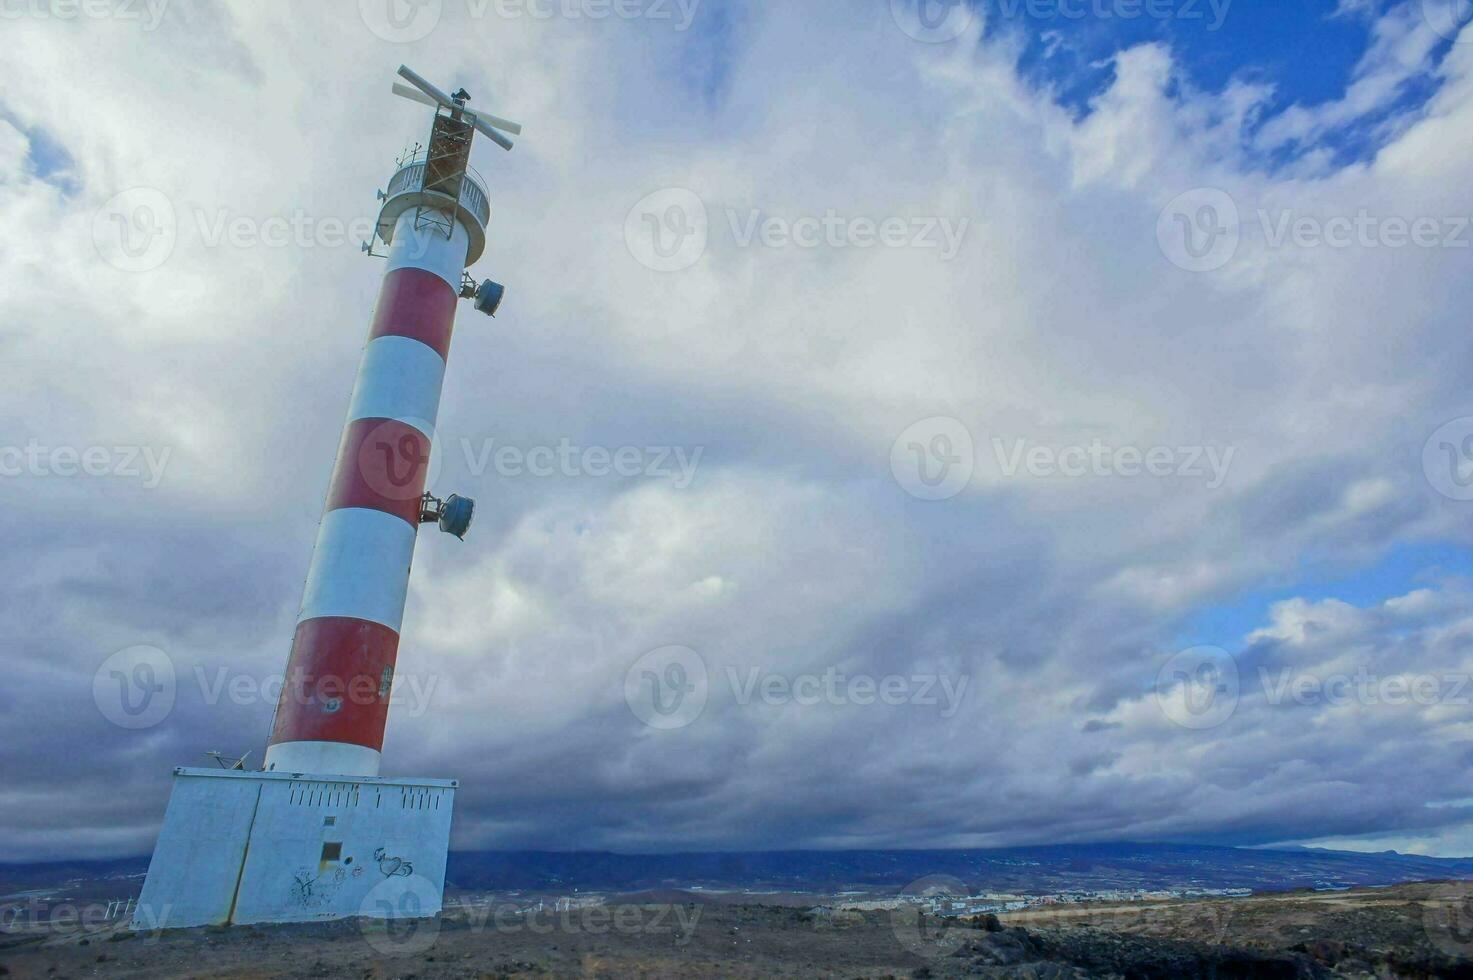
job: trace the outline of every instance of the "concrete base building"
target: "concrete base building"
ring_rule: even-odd
[[[447,780],[327,777],[296,774],[182,767],[175,770],[174,787],[133,923],[140,930],[226,924],[299,922],[349,917],[410,918],[436,915],[440,911],[456,782]]]

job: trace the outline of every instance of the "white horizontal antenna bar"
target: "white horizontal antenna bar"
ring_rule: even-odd
[[[471,111],[471,115],[493,127],[519,136],[522,132],[522,125],[478,110]]]
[[[450,97],[424,79],[406,66],[401,65],[398,70],[398,74],[440,105],[451,109],[460,108]]]
[[[461,113],[473,121],[480,120],[493,127],[519,136],[522,131],[522,125],[488,113],[464,108]],[[428,106],[436,107],[440,104],[416,89],[395,82],[391,89],[393,93],[409,100]]]
[[[473,124],[478,131],[509,152],[513,147],[512,141],[477,117],[472,117]]]
[[[478,131],[508,151],[514,147],[512,141],[493,127],[504,129],[514,134],[520,134],[522,130],[520,124],[488,114],[478,113],[456,103],[434,86],[429,83],[406,66],[401,65],[397,73],[413,84],[419,91],[397,83],[392,86],[393,93],[424,105],[439,106],[458,111],[473,124]]]
[[[396,82],[392,87],[393,94],[430,107],[437,107],[440,105],[435,100],[425,95],[418,90]]]

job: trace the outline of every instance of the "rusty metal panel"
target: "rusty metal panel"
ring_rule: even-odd
[[[443,194],[458,201],[468,165],[474,129],[471,123],[463,118],[457,120],[451,114],[439,113],[434,120],[429,146],[426,153],[425,190]]]

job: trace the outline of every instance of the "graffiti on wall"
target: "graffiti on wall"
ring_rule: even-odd
[[[407,877],[413,875],[413,866],[411,862],[395,856],[388,856],[385,848],[380,847],[375,850],[374,855],[376,861],[378,861],[380,871],[386,877],[402,876]]]

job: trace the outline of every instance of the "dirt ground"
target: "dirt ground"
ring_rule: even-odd
[[[912,910],[855,912],[770,905],[623,902],[528,914],[472,905],[457,907],[439,919],[392,927],[357,921],[306,926],[242,927],[139,934],[117,929],[54,928],[33,933],[0,932],[0,976],[19,978],[271,978],[628,977],[1163,977],[1473,977],[1473,883],[1435,883],[1341,893],[1269,895],[1241,899],[1045,909],[962,922],[919,916]]]

